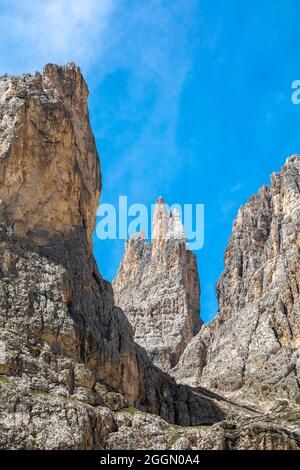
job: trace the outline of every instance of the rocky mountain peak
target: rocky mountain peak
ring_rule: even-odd
[[[286,159],[285,165],[291,165],[289,164],[293,165],[295,163],[299,165],[299,159],[300,155],[298,154],[294,154],[290,156]]]
[[[164,200],[161,195],[157,200],[154,208],[153,217],[152,234],[152,238],[153,244],[157,244],[161,241],[170,240],[181,240],[185,242],[185,238],[186,239],[183,225],[181,221],[181,217],[179,212],[176,208],[170,211],[168,209]]]
[[[49,244],[51,237],[68,236],[80,227],[87,236],[90,248],[95,220],[94,216],[98,203],[101,187],[100,165],[94,138],[90,127],[87,104],[88,90],[79,68],[72,64],[61,66],[47,64],[42,75],[38,73],[34,75],[27,74],[20,77],[4,76],[0,78],[1,109],[0,114],[0,211],[1,219],[19,235],[24,236],[30,233],[41,243]]]
[[[167,371],[176,365],[186,345],[199,329],[201,324],[199,316],[200,288],[198,276],[196,256],[187,249],[184,231],[179,212],[175,210],[169,211],[162,197],[159,197],[154,208],[153,222],[152,243],[148,243],[143,237],[136,236],[130,239],[126,245],[125,253],[113,285],[116,303],[122,308],[133,327],[135,340],[148,351],[149,355],[155,364]]]
[[[224,415],[219,406],[196,394],[188,387],[177,385],[171,377],[154,366],[144,350],[134,342],[132,328],[122,310],[116,306],[111,285],[99,273],[91,248],[91,242],[101,185],[99,159],[89,121],[87,102],[88,91],[79,69],[73,63],[65,66],[47,65],[42,74],[0,78],[0,313],[0,419],[3,424],[0,429],[0,448],[102,448],[109,434],[119,429],[113,413],[127,406],[135,406],[144,411],[157,414],[169,421],[185,425],[217,421]],[[138,249],[134,256],[144,258]]]
[[[152,239],[158,242],[162,240],[166,240],[167,235],[168,231],[169,219],[170,216],[163,198],[160,196],[157,200],[154,209],[153,215],[152,234]]]

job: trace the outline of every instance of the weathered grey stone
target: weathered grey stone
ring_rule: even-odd
[[[0,376],[0,392],[1,396],[0,407],[0,448],[14,450],[27,449],[40,449],[44,450],[59,449],[73,450],[104,449],[109,435],[118,429],[112,412],[108,408],[94,407],[78,400],[60,397],[37,390],[26,391],[23,387],[18,386],[12,379]]]
[[[288,158],[280,173],[272,175],[270,187],[265,186],[240,209],[233,226],[233,231],[225,256],[225,269],[218,283],[219,312],[217,317],[214,335],[207,356],[207,364],[203,371],[201,383],[220,390],[253,389],[266,398],[285,397],[294,400],[300,395],[300,364],[299,360],[300,332],[300,163],[300,157],[296,155]]]
[[[117,428],[117,432],[109,434],[106,444],[108,449],[125,449],[129,450],[142,449],[147,450],[151,449],[158,450],[170,449],[179,450],[237,450],[241,449],[252,450],[300,450],[300,406],[278,412],[271,411],[265,414],[253,414],[245,412],[237,414],[235,409],[231,420],[209,426],[183,427],[171,425],[156,416],[144,414],[132,409],[127,412],[116,413],[115,417]]]
[[[300,449],[300,407],[281,401],[266,414],[261,414],[232,403],[228,405],[232,415],[227,421],[209,426],[182,427],[168,423],[158,416],[144,413],[132,407],[116,412],[111,411],[108,407],[92,406],[83,401],[47,393],[40,390],[27,390],[14,379],[1,375],[0,380],[0,449],[41,449],[45,450],[58,449],[110,449],[132,450],[139,449],[175,449],[179,450],[208,449]]]
[[[116,304],[121,307],[133,327],[134,337],[138,344],[144,347],[155,364],[166,371],[170,371],[177,363],[186,346],[195,334],[199,331],[201,325],[200,316],[200,287],[198,275],[196,257],[187,247],[183,227],[181,223],[179,214],[176,210],[169,212],[161,196],[155,205],[154,212],[152,234],[152,244],[147,243],[142,233],[137,234],[127,241],[124,256],[113,284]]]
[[[177,364],[174,368],[170,370],[170,374],[175,378],[177,382],[187,384],[191,386],[197,386],[201,381],[202,372],[207,360],[207,353],[212,334],[210,327],[204,323],[201,328],[200,332],[193,337],[189,343],[188,343]]]
[[[246,396],[258,394],[266,399],[272,400],[278,397],[299,401],[300,383],[300,364],[299,360],[300,330],[300,200],[299,192],[300,184],[300,157],[295,155],[288,158],[280,173],[272,175],[271,185],[263,187],[256,196],[252,196],[245,206],[241,207],[233,226],[233,231],[225,256],[225,268],[217,286],[219,305],[219,311],[210,328],[211,332],[205,359],[205,368],[203,362],[204,350],[201,331],[187,347],[176,370],[176,377],[183,383],[201,384],[222,392],[235,392]],[[194,362],[194,374],[192,378],[188,366]]]

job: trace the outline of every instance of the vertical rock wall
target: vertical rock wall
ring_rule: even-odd
[[[217,286],[219,311],[210,328],[210,340],[207,344],[205,361],[203,364],[203,354],[205,350],[202,330],[188,347],[177,368],[175,376],[184,383],[201,384],[222,392],[241,392],[245,394],[254,393],[271,400],[278,397],[299,401],[300,388],[300,183],[300,158],[298,154],[288,158],[280,172],[272,174],[270,186],[265,186],[240,209],[233,225],[233,231],[225,255],[225,267]],[[194,357],[194,374],[192,377],[188,365]]]

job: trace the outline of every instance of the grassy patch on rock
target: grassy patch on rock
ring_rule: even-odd
[[[118,413],[126,413],[133,414],[140,413],[142,412],[138,409],[132,406],[127,406],[129,407],[122,408],[115,412]]]
[[[14,381],[10,378],[4,375],[0,375],[0,383],[11,385],[15,386],[15,385]]]
[[[49,395],[49,393],[41,390],[35,389],[29,391],[30,395],[34,397],[45,396]]]
[[[167,449],[171,449],[175,444],[180,437],[181,437],[183,429],[182,427],[176,424],[169,424],[167,428],[167,432],[169,437],[170,437],[170,440],[168,444]]]

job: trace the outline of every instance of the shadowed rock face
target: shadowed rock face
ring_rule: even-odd
[[[116,304],[122,308],[133,328],[134,337],[138,344],[144,347],[155,364],[166,371],[170,371],[177,363],[185,347],[200,328],[200,288],[196,258],[194,254],[188,250],[179,214],[175,211],[169,213],[161,196],[155,205],[154,212],[152,234],[152,244],[147,243],[142,233],[136,235],[127,241],[124,257],[113,284]]]
[[[211,329],[208,325],[204,324],[201,328],[200,332],[192,338],[190,342],[187,345],[176,366],[170,370],[170,374],[175,378],[177,382],[187,384],[191,386],[195,386],[199,385],[203,371],[207,361],[207,354],[212,335]]]
[[[55,441],[55,447],[72,447],[72,433],[81,426],[75,423],[73,428],[64,423],[66,431],[65,440],[57,430],[56,438],[42,444],[42,437],[31,438],[37,423],[33,416],[45,414],[53,425],[53,436],[60,421],[59,416],[69,410],[65,400],[72,400],[71,414],[82,413],[82,423],[91,415],[94,423],[100,422],[96,411],[86,414],[86,406],[105,406],[114,411],[130,404],[160,415],[167,420],[185,425],[219,421],[224,414],[217,404],[197,395],[189,388],[176,385],[175,381],[154,366],[143,349],[134,343],[132,329],[121,309],[115,306],[112,288],[99,274],[91,249],[91,245],[96,209],[101,187],[99,162],[94,140],[90,127],[87,108],[87,88],[79,70],[73,63],[62,67],[51,65],[46,66],[42,75],[15,77],[1,77],[0,82],[1,99],[0,159],[0,374],[14,389],[1,388],[0,413],[8,426],[0,439],[0,447],[48,447]],[[23,404],[28,427],[20,433],[17,429],[13,409]],[[88,434],[91,427],[87,422],[85,432],[79,430],[83,438],[77,445],[81,448],[91,448],[96,438]],[[37,396],[45,393],[48,405],[43,408],[40,400],[35,408]],[[76,399],[84,408],[76,409]],[[58,397],[52,407],[52,397]]]
[[[225,255],[225,268],[217,286],[219,305],[219,312],[211,327],[211,337],[206,353],[205,365],[203,369],[203,352],[197,353],[202,342],[202,332],[193,340],[182,359],[182,368],[174,375],[186,383],[191,383],[189,370],[185,371],[184,363],[191,357],[198,355],[198,367],[195,367],[194,382],[225,392],[255,393],[271,400],[277,397],[299,400],[300,384],[300,252],[300,157],[296,155],[288,158],[281,171],[272,175],[270,186],[265,186],[240,209],[233,225],[233,231]]]

